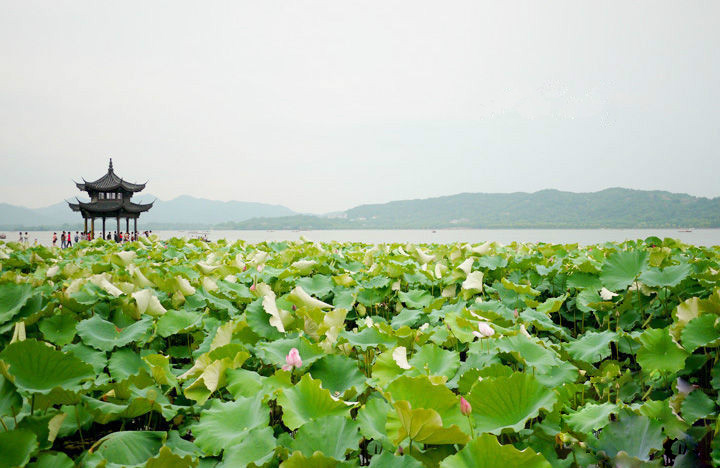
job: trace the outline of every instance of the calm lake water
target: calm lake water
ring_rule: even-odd
[[[691,232],[682,232],[677,229],[523,229],[492,230],[472,229],[447,230],[357,230],[277,231],[230,230],[226,231],[204,231],[210,240],[214,241],[222,238],[232,241],[241,239],[251,243],[266,241],[298,240],[302,236],[313,241],[346,241],[370,243],[438,243],[498,241],[505,244],[513,242],[577,243],[584,245],[600,243],[608,241],[622,241],[630,239],[644,239],[651,236],[676,238],[685,243],[706,246],[720,246],[720,229],[696,229]],[[199,231],[154,231],[160,238],[183,237],[189,238],[197,235]],[[31,244],[36,239],[41,243],[47,245],[51,244],[52,232],[28,232]],[[8,241],[16,241],[18,236],[17,232],[5,232]]]

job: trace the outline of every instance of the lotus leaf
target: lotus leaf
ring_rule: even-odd
[[[95,376],[92,367],[74,356],[54,349],[38,341],[30,339],[29,340],[16,342],[9,345],[0,353],[0,361],[4,363],[3,372],[7,378],[15,384],[19,389],[27,392],[47,394],[56,387],[61,387],[65,389],[77,389],[83,381],[91,379]]]
[[[537,416],[541,408],[551,410],[558,397],[552,390],[545,387],[532,375],[521,373],[516,373],[509,377],[499,377],[485,379],[475,384],[467,397],[472,407],[472,416],[475,422],[475,430],[480,433],[485,432],[499,434],[504,429],[519,431],[524,427],[527,420]]]
[[[252,429],[268,424],[268,414],[267,410],[260,397],[250,398],[241,398],[234,401],[222,403],[214,400],[209,409],[202,411],[199,422],[192,425],[191,429],[195,437],[195,443],[209,455],[218,455],[224,449],[232,446],[236,443],[242,441]]]
[[[362,437],[359,432],[359,426],[357,422],[340,415],[319,418],[306,424],[299,428],[291,445],[291,449],[300,451],[307,457],[311,457],[314,452],[319,451],[327,456],[341,461],[345,460],[346,451],[357,449]]]
[[[491,468],[503,466],[510,467],[541,468],[551,468],[550,463],[541,455],[534,452],[529,448],[521,451],[510,445],[501,445],[495,436],[488,434],[484,434],[471,441],[458,453],[447,458],[440,464],[440,468]]]
[[[281,390],[277,400],[283,409],[283,420],[286,425],[293,430],[312,420],[325,416],[347,414],[349,407],[345,402],[333,399],[329,391],[323,388],[319,380],[313,379],[306,373],[300,380],[298,384],[291,388]]]
[[[27,430],[0,431],[0,455],[0,467],[5,468],[9,468],[21,466],[25,466],[34,452],[37,448],[38,444],[36,435],[32,432]]]
[[[77,324],[77,333],[82,339],[84,343],[102,351],[110,351],[117,347],[122,347],[134,341],[140,341],[148,336],[153,324],[152,318],[146,317],[122,329],[110,321],[105,320],[98,315],[94,315],[93,317],[82,321]]]

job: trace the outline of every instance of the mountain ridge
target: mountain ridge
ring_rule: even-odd
[[[545,189],[534,192],[482,193],[463,192],[458,194],[420,199],[395,200],[390,202],[359,205],[346,210],[319,215],[297,213],[284,206],[256,202],[220,201],[181,195],[167,201],[157,199],[155,206],[140,218],[139,227],[143,229],[396,229],[501,228],[652,228],[675,227],[720,228],[720,197],[710,198],[658,190],[642,190],[612,187],[594,192],[571,192],[554,189]],[[0,229],[9,230],[20,229],[27,230],[81,228],[82,221],[78,214],[70,211],[64,201],[44,208],[31,209],[0,203]],[[156,197],[150,194],[140,194],[132,200],[147,203]]]

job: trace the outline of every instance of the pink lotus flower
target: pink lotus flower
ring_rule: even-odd
[[[477,336],[479,338],[484,338],[492,336],[495,332],[493,328],[489,324],[485,322],[479,322],[478,327],[478,331],[473,331],[473,335]]]
[[[252,291],[255,291],[256,289],[256,285],[254,284],[249,288],[251,292]]]
[[[472,413],[472,408],[469,402],[463,397],[461,397],[460,402],[460,408],[461,412],[464,416],[468,416]]]
[[[298,368],[302,366],[302,361],[300,357],[299,352],[296,348],[292,348],[286,357],[286,365],[282,366],[282,370],[288,371],[294,368]]]

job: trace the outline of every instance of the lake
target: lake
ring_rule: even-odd
[[[685,243],[703,246],[720,246],[720,229],[696,229],[691,232],[682,232],[677,229],[497,229],[490,230],[478,229],[461,229],[455,230],[439,229],[437,230],[314,230],[306,231],[224,230],[204,231],[212,241],[224,238],[231,242],[240,239],[253,243],[265,241],[299,240],[300,236],[315,241],[347,241],[369,243],[441,243],[497,241],[504,244],[515,242],[576,243],[584,245],[601,243],[608,241],[622,241],[630,239],[644,239],[651,236],[676,238]],[[192,237],[199,231],[154,231],[162,240],[174,237]],[[51,243],[52,231],[28,232],[31,244],[36,239],[41,243],[47,245]],[[16,241],[18,236],[17,232],[5,232],[8,241]]]

